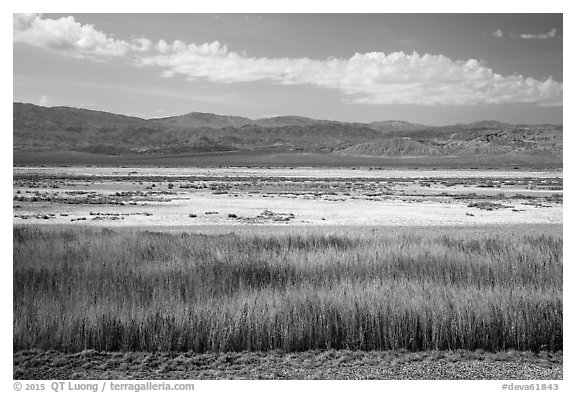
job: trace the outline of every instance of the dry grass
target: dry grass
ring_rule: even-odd
[[[42,229],[28,226],[14,228],[14,350],[41,349],[74,352],[90,349],[105,351],[185,351],[204,352],[337,349],[356,350],[483,350],[558,351],[562,349],[562,237],[546,235],[488,235],[473,237],[464,232],[447,235],[439,231],[413,234],[377,233],[360,235],[288,234],[202,235],[79,229]]]

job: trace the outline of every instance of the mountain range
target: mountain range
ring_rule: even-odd
[[[432,126],[392,120],[367,123],[351,123],[294,116],[281,116],[254,120],[244,117],[195,112],[173,117],[146,119],[71,107],[46,107],[22,103],[13,103],[13,152],[42,152],[59,151],[80,152],[107,156],[156,155],[243,151],[251,152],[270,151],[292,153],[321,153],[342,156],[398,157],[454,157],[518,155],[527,158],[546,157],[562,165],[563,126],[551,124],[531,125],[485,121],[444,126]]]

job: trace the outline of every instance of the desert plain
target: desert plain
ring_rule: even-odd
[[[14,167],[14,224],[34,223],[136,227],[140,226],[180,228],[184,229],[201,225],[281,225],[285,226],[330,225],[422,226],[508,224],[562,224],[563,171],[461,170],[418,170],[289,168],[179,168]]]
[[[562,379],[562,230],[563,170],[492,170],[277,167],[182,167],[14,166],[13,175],[15,326],[14,377],[18,379],[537,379]]]

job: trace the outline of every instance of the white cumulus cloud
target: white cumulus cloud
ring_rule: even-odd
[[[500,75],[479,60],[454,60],[440,54],[426,54],[397,52],[389,53],[377,52],[357,53],[349,58],[329,58],[325,59],[252,57],[244,53],[229,50],[227,46],[217,41],[201,44],[160,40],[155,42],[143,37],[121,40],[97,30],[91,25],[82,25],[72,17],[56,19],[46,19],[38,15],[20,15],[14,15],[14,41],[27,43],[66,55],[100,61],[107,58],[124,56],[132,66],[157,68],[162,77],[170,78],[180,75],[190,81],[203,80],[224,84],[260,81],[286,85],[310,85],[339,91],[347,102],[366,104],[462,105],[518,103],[530,103],[540,105],[562,105],[563,84],[551,79],[539,80],[519,75]],[[495,36],[503,35],[501,30],[496,30]],[[556,31],[545,33],[554,36]]]
[[[502,38],[504,36],[502,30],[500,29],[495,30],[492,34],[492,36],[498,38]]]
[[[130,45],[125,41],[116,39],[97,30],[91,25],[83,25],[79,23],[71,16],[55,19],[46,19],[36,14],[13,14],[13,42],[21,42],[80,58],[96,58],[104,56],[122,56],[130,49]]]
[[[270,58],[260,58],[250,57],[228,50],[226,46],[216,42],[200,45],[177,42],[171,44],[163,43],[161,52],[137,58],[136,64],[143,67],[158,67],[166,78],[181,74],[190,81],[203,79],[218,83],[234,83],[267,80],[277,84],[294,85],[300,84],[340,90],[348,102],[369,104],[463,105],[516,103],[533,103],[545,105],[561,105],[563,85],[550,78],[542,81],[517,75],[505,76],[498,74],[478,60],[455,61],[442,55],[395,52],[387,54],[381,52],[357,53],[348,59]]]

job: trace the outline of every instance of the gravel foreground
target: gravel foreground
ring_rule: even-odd
[[[279,351],[261,352],[211,353],[200,354],[191,353],[102,352],[91,350],[70,354],[53,351],[27,350],[13,353],[13,377],[17,380],[32,379],[36,380],[55,379],[86,380],[90,379],[149,380],[159,379],[163,380],[258,379],[318,380],[363,379],[396,380],[563,380],[563,352],[508,352],[490,353],[479,351],[429,351],[425,352],[383,351],[368,352],[343,350],[311,351],[299,353],[284,353]]]

